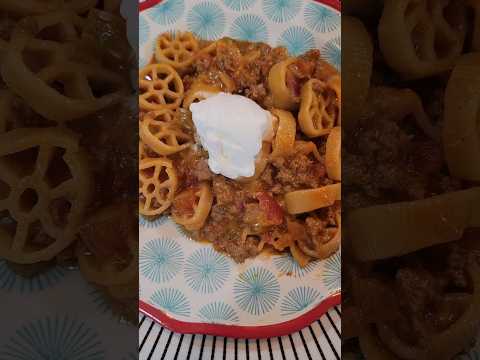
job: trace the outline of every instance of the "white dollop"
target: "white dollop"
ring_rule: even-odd
[[[232,179],[254,176],[255,171],[255,160],[262,147],[262,140],[271,140],[273,136],[272,115],[252,100],[243,96],[224,93],[218,93],[190,106],[193,121],[202,145],[209,153],[208,164],[212,172],[223,175]]]

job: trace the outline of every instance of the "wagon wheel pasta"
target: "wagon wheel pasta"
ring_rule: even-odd
[[[211,209],[213,198],[210,188],[205,182],[196,187],[188,189],[176,196],[174,206],[173,218],[177,223],[182,225],[189,230],[197,230],[202,227]]]
[[[295,60],[293,57],[282,62],[275,64],[271,69],[268,76],[268,83],[272,93],[273,102],[273,106],[281,109],[288,110],[292,110],[298,107],[300,99],[292,93],[292,89],[287,86],[287,76],[288,66],[292,64]]]
[[[306,266],[311,260],[329,257],[340,248],[340,175],[339,170],[341,79],[336,70],[322,59],[318,50],[312,50],[298,57],[291,57],[284,48],[272,48],[266,44],[241,41],[225,38],[212,42],[195,39],[195,43],[184,56],[185,64],[172,64],[174,57],[164,56],[176,41],[171,35],[160,34],[157,44],[162,44],[160,56],[158,45],[150,64],[141,71],[140,116],[141,157],[140,182],[144,185],[143,161],[168,162],[164,169],[174,168],[178,184],[163,208],[149,216],[168,215],[194,239],[211,242],[214,248],[229,255],[239,263],[264,251],[284,252],[289,251],[300,266]],[[190,110],[192,103],[206,101],[219,93],[241,95],[249,98],[269,112],[265,114],[272,122],[263,132],[260,148],[254,159],[254,172],[252,176],[239,176],[234,179],[213,172],[210,167],[208,149],[203,147]],[[303,86],[310,86],[318,105],[317,96],[322,97],[319,109],[330,115],[333,122],[320,132],[325,136],[336,127],[327,145],[327,137],[320,138],[317,130],[309,135],[301,128],[302,117],[298,110],[303,100],[301,92]],[[178,77],[177,96],[169,103],[158,101],[145,104],[146,99],[154,99],[151,72],[161,68],[171,80]],[[140,208],[145,207],[145,186],[140,192]],[[171,133],[186,135],[176,144]],[[320,89],[313,89],[311,83],[322,84]],[[173,142],[165,147],[166,139]],[[332,195],[325,201],[325,193]],[[328,162],[328,175],[324,169]]]
[[[146,158],[140,161],[139,168],[139,208],[140,214],[147,216],[157,216],[163,213],[171,205],[178,182],[175,170],[172,168],[172,164],[170,160],[162,158]]]
[[[7,214],[11,222],[0,228],[0,253],[2,257],[16,263],[28,264],[50,260],[74,241],[77,228],[89,203],[92,189],[85,156],[79,148],[77,138],[67,130],[53,129],[32,129],[16,129],[2,135],[3,139],[0,144],[0,182],[6,189],[0,201],[0,211]],[[26,152],[38,152],[36,159],[21,157]],[[63,163],[65,174],[52,172],[53,168],[62,166]]]
[[[341,127],[334,127],[328,136],[326,145],[325,164],[326,170],[328,175],[330,179],[338,181],[342,180],[341,179]]]
[[[379,38],[382,51],[389,65],[405,77],[410,78],[417,78],[440,73],[452,67],[455,60],[460,54],[464,45],[466,23],[465,8],[461,1],[438,1],[431,3],[425,0],[420,1],[408,0],[395,1],[390,0],[385,2],[383,13],[379,26]],[[448,18],[444,16],[448,12]]]
[[[339,118],[339,100],[336,92],[326,84],[319,80],[313,79],[306,82],[302,88],[300,109],[298,118],[300,127],[305,134],[310,137],[316,137],[328,134],[334,126],[338,124]]]
[[[273,157],[277,156],[281,156],[289,153],[293,150],[295,141],[296,129],[296,120],[290,112],[282,110],[277,109],[273,109],[272,114],[277,117],[278,121],[278,125],[273,143],[273,151],[271,155]]]
[[[190,32],[180,33],[182,32],[174,34],[173,36],[167,33],[161,34],[157,39],[155,45],[155,54],[156,60],[170,65],[179,71],[182,71],[192,63],[194,55],[198,49],[198,43],[195,37]]]
[[[174,68],[166,64],[150,64],[139,71],[139,83],[140,95],[139,102],[141,110],[148,111],[166,109],[175,109],[179,107],[183,98],[184,92],[183,82]]]
[[[58,42],[51,40],[40,40],[35,37],[44,29],[53,26],[58,26],[66,36],[66,40],[74,40],[76,32],[75,15],[64,12],[32,17],[31,20],[35,27],[35,32],[21,24],[14,32],[12,40],[14,45],[10,46],[5,56],[1,69],[2,75],[5,81],[14,92],[20,96],[36,111],[48,119],[53,121],[62,122],[83,117],[120,101],[125,91],[124,80],[113,72],[95,65],[75,63],[69,59],[69,44],[65,42]],[[45,58],[46,65],[39,68],[35,65],[31,68],[25,61],[24,52],[33,52],[34,55]]]
[[[480,181],[480,163],[478,160],[480,157],[480,135],[479,124],[480,112],[479,108],[480,100],[480,54],[471,54],[463,57],[456,66],[453,71],[448,83],[445,96],[445,123],[443,129],[443,140],[446,159],[451,173],[463,179],[474,181]]]
[[[182,130],[178,123],[173,122],[174,113],[170,110],[164,109],[150,112],[145,115],[140,123],[140,136],[147,146],[160,155],[170,155],[185,149],[191,145],[191,137]]]
[[[476,1],[386,1],[377,5],[381,11],[361,15],[361,20],[371,40],[374,57],[367,100],[361,105],[351,126],[345,126],[342,140],[343,184],[345,211],[344,232],[342,274],[342,299],[346,304],[341,321],[347,332],[342,347],[342,353],[362,353],[367,359],[451,359],[464,350],[468,355],[471,340],[475,338],[479,323],[477,288],[478,284],[479,192],[477,176],[478,110],[478,54],[470,53],[475,37],[475,13],[465,7],[476,7]],[[349,44],[347,39],[342,50],[349,54],[358,44]]]
[[[98,210],[119,205],[113,198],[132,203],[136,210],[136,194],[132,192],[131,175],[135,168],[136,152],[135,124],[127,95],[134,93],[129,80],[129,69],[133,65],[134,53],[127,43],[124,18],[119,17],[119,0],[27,0],[23,1],[0,1],[0,16],[2,20],[2,38],[0,42],[0,74],[2,86],[0,93],[0,253],[12,271],[22,276],[32,277],[35,282],[42,271],[55,267],[76,268],[83,254],[74,250],[84,246],[93,238],[105,240],[105,231],[98,226],[92,226],[92,217]],[[130,234],[119,234],[101,249],[101,262],[88,262],[91,267],[79,266],[79,272],[93,281],[96,276],[86,276],[89,269],[103,268],[95,274],[105,279],[105,265],[118,261],[115,252],[128,237],[132,245],[137,241],[135,231]],[[113,286],[97,286],[114,306],[115,314],[125,318],[125,308],[132,309],[138,313],[136,297],[138,293],[137,266],[132,264],[129,271],[133,279],[119,286],[129,286],[130,293],[136,294],[128,299],[120,299],[108,293]],[[110,228],[116,230],[131,220],[135,229],[137,211],[131,211],[126,217]],[[118,272],[115,282],[126,276]],[[82,237],[87,226],[89,237]],[[146,155],[152,155],[151,150],[145,150]]]

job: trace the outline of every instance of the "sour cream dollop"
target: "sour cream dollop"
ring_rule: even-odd
[[[271,140],[273,136],[272,115],[252,100],[246,97],[221,92],[197,103],[192,103],[190,107],[192,118],[202,145],[207,150],[209,155],[208,164],[212,172],[223,175],[232,179],[254,176],[255,170],[255,160],[262,147],[262,142]]]

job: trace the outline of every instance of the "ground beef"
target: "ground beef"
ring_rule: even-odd
[[[213,174],[210,170],[207,159],[201,158],[194,160],[192,165],[191,174],[195,177],[200,181],[211,180],[213,176]]]
[[[281,158],[273,161],[273,166],[278,170],[274,179],[283,185],[286,192],[303,188],[316,188],[322,185],[327,185],[330,181],[325,176],[325,167],[320,163],[312,160],[306,155],[300,154],[296,154],[286,158]]]

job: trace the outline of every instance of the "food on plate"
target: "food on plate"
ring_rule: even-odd
[[[0,256],[20,276],[35,277],[55,266],[78,269],[88,281],[100,289],[119,315],[135,323],[138,315],[138,244],[135,188],[136,156],[136,101],[129,77],[129,69],[134,65],[134,54],[126,39],[125,22],[119,12],[120,2],[116,0],[103,1],[87,0],[83,1],[34,1],[22,2],[0,1],[0,212]]]
[[[351,6],[353,17],[346,17],[348,25],[344,29],[344,68],[357,69],[359,84],[353,73],[347,80],[352,82],[351,93],[359,98],[345,101],[349,104],[343,141],[344,248],[342,270],[342,300],[343,354],[362,353],[368,359],[451,359],[468,348],[480,324],[479,262],[480,258],[480,184],[479,180],[480,148],[479,116],[480,98],[480,59],[476,45],[477,2],[409,0],[387,0],[367,14]],[[359,38],[358,44],[347,41]]]
[[[213,243],[214,248],[229,255],[239,263],[264,251],[289,251],[302,267],[312,260],[325,258],[336,252],[340,245],[341,120],[340,105],[340,76],[336,69],[325,61],[318,50],[311,50],[301,56],[291,57],[284,47],[273,48],[265,44],[224,38],[214,41],[204,41],[187,32],[158,35],[151,62],[139,71],[140,97],[140,163],[139,212],[147,219],[168,215],[194,239]]]

